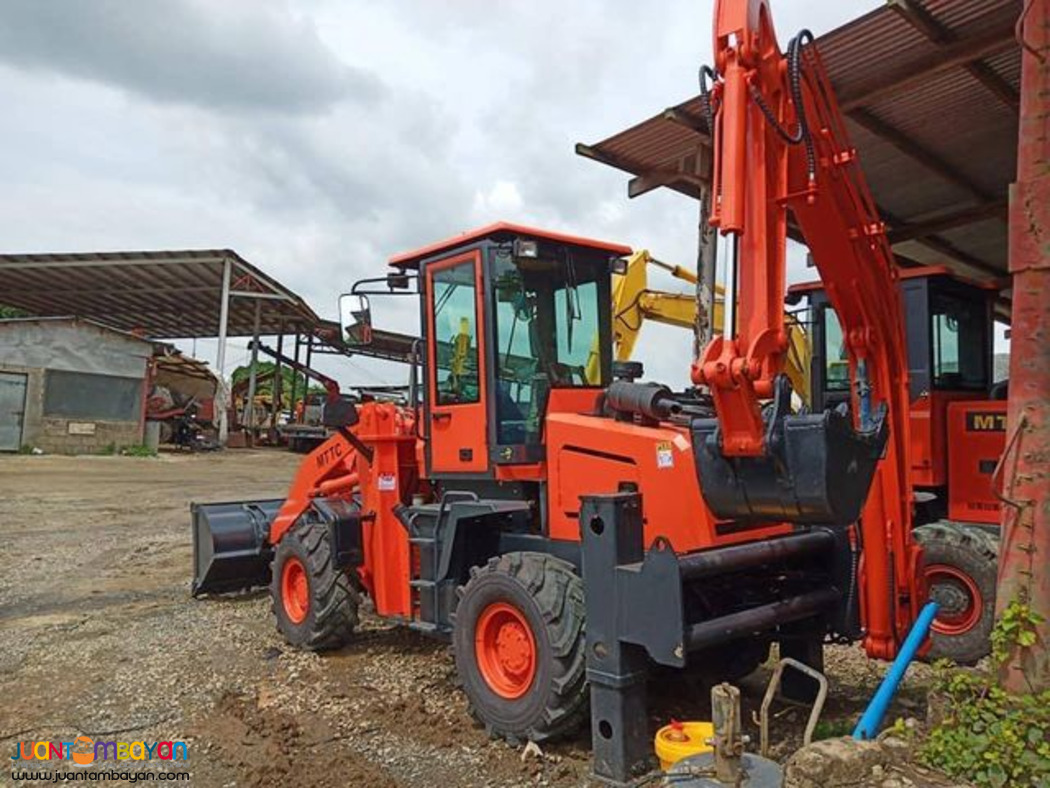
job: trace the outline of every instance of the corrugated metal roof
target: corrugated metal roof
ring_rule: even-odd
[[[848,128],[872,192],[893,233],[907,238],[895,242],[894,250],[908,262],[949,263],[965,274],[1002,275],[1007,271],[1006,204],[1009,184],[1015,176],[1020,82],[1020,51],[1012,30],[1021,11],[1022,0],[896,0],[816,39],[817,45],[846,116]],[[577,151],[633,174],[628,194],[634,197],[660,184],[697,198],[709,153],[709,140],[697,96],[595,145],[578,145]]]
[[[229,249],[203,250],[19,254],[0,254],[0,303],[20,308],[34,315],[73,315],[98,321],[117,329],[141,333],[152,338],[214,337],[218,334],[224,264],[231,264],[231,292],[261,296],[256,298],[244,295],[230,298],[228,336],[253,336],[255,304],[259,302],[261,334],[291,333],[311,330],[321,321],[300,297]]]
[[[96,320],[81,318],[69,315],[54,315],[41,317],[31,316],[0,319],[0,330],[11,328],[16,329],[20,326],[33,323],[46,325],[53,324],[69,324],[75,326],[80,325],[89,326],[93,329],[112,334],[155,347],[157,343],[134,333],[118,329]]]

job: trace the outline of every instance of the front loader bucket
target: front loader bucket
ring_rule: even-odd
[[[767,431],[767,455],[760,457],[725,457],[720,448],[717,419],[695,419],[692,426],[694,448],[703,497],[716,516],[744,525],[759,522],[784,522],[818,525],[845,525],[856,521],[866,501],[877,464],[884,450],[889,433],[883,412],[869,431],[857,432],[848,414],[832,411],[817,414],[775,416]]]
[[[282,499],[256,501],[203,504],[191,504],[193,536],[194,572],[192,594],[227,592],[265,585],[269,582],[272,550],[267,541],[270,524],[283,503]]]

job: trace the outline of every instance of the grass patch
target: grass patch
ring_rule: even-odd
[[[156,457],[158,452],[145,445],[132,445],[124,447],[119,451],[122,456],[137,457]]]

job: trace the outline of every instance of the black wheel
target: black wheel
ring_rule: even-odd
[[[528,740],[539,742],[576,731],[588,711],[588,694],[585,669],[585,614],[583,584],[570,563],[541,553],[510,553],[490,560],[486,566],[472,568],[470,581],[460,589],[453,630],[453,644],[458,677],[469,700],[472,714],[491,734],[517,743]]]
[[[272,564],[270,592],[277,628],[291,645],[316,651],[334,649],[348,642],[358,621],[358,595],[347,575],[333,567],[326,526],[322,523],[299,523],[285,534],[277,546]]]
[[[932,627],[932,645],[926,659],[949,658],[962,665],[972,665],[990,653],[990,634],[993,626],[999,543],[997,534],[979,526],[942,521],[915,528],[915,537],[924,547],[924,572],[931,599],[941,605]]]

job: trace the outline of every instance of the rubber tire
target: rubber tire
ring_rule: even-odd
[[[359,596],[346,573],[334,568],[325,523],[299,523],[286,533],[277,545],[271,567],[270,593],[272,608],[278,630],[291,645],[313,651],[338,649],[349,641],[358,622]],[[306,570],[309,590],[309,607],[304,620],[296,625],[286,614],[281,596],[281,577],[284,564],[292,556],[298,558]]]
[[[472,567],[469,582],[458,589],[459,601],[455,612],[452,639],[458,680],[469,701],[471,713],[492,737],[503,738],[516,745],[526,741],[542,742],[576,732],[590,709],[585,664],[585,610],[583,584],[572,565],[560,559],[540,553],[516,552],[493,558],[483,567]],[[479,671],[475,654],[475,630],[479,616],[491,604],[500,601],[511,603],[526,616],[535,638],[537,653],[536,675],[530,688],[520,699],[508,700],[493,692]]]
[[[948,635],[934,631],[931,635],[932,645],[925,659],[929,661],[944,658],[950,659],[961,665],[973,665],[990,653],[990,635],[993,628],[999,548],[999,540],[996,533],[975,525],[945,521],[940,521],[915,528],[914,536],[924,549],[924,562],[929,565],[940,564],[952,566],[966,573],[974,582],[979,590],[983,606],[981,618],[970,630],[958,635]]]

